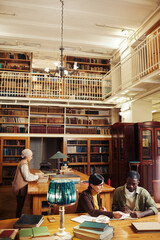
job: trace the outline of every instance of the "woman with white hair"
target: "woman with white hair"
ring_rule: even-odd
[[[16,216],[18,219],[21,215],[24,204],[25,198],[27,194],[28,181],[29,182],[38,180],[39,178],[43,178],[43,176],[41,175],[37,175],[31,174],[29,168],[29,164],[32,159],[32,151],[29,149],[24,149],[21,155],[22,159],[19,163],[17,167],[16,173],[14,179],[12,183],[12,187],[13,191],[16,195],[17,205],[16,212]]]

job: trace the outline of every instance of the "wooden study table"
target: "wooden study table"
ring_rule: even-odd
[[[118,240],[138,240],[136,239],[145,240],[156,240],[160,239],[160,232],[155,233],[151,232],[137,233],[131,228],[131,223],[134,222],[160,222],[160,213],[157,213],[159,214],[140,219],[130,220],[111,220],[109,224],[111,225],[109,226],[114,226],[114,237],[111,239]],[[80,215],[81,214],[65,214],[65,222],[64,227],[65,225],[65,231],[70,233],[73,234],[73,227],[74,227],[80,224],[71,220],[73,218]],[[54,233],[58,231],[59,225],[59,215],[54,216],[56,220],[54,223],[50,223],[47,219],[47,216],[44,216],[44,221],[41,226],[47,226],[51,235]],[[5,229],[13,228],[13,225],[17,219],[10,219],[6,220],[1,220],[0,223],[0,228]],[[78,238],[73,238],[73,240],[75,240]]]
[[[47,193],[49,184],[49,180],[48,183],[44,183],[30,182],[28,185],[28,196],[29,194],[32,198],[32,204],[33,214],[40,214],[48,210],[48,209],[47,205],[46,208],[43,203],[47,201]],[[104,184],[101,194],[102,202],[102,206],[107,207],[105,208],[109,211],[111,211],[111,207],[112,203],[113,195],[114,188],[106,184]],[[80,176],[80,182],[79,184],[75,184],[76,189],[78,190],[79,194],[84,190],[88,188],[88,186],[84,183],[82,182],[88,180],[89,176],[86,175],[76,170],[74,170],[74,172],[75,174]],[[40,171],[38,170],[32,170],[33,173]]]

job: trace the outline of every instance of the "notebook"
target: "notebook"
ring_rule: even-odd
[[[131,225],[133,229],[137,232],[160,232],[160,223],[158,222],[133,222]]]

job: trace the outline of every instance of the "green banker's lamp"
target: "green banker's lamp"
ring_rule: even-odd
[[[59,151],[57,153],[50,157],[50,159],[57,159],[58,161],[58,172],[56,173],[60,174],[60,159],[68,158],[68,156],[64,154]]]
[[[64,206],[70,205],[75,203],[76,201],[76,191],[75,186],[72,180],[62,179],[58,179],[60,180],[52,180],[49,185],[47,196],[47,200],[50,208],[56,204],[57,205],[59,205],[60,223],[60,225],[59,232],[55,233],[53,239],[58,240],[70,240],[72,239],[72,235],[69,233],[65,232],[64,223]]]

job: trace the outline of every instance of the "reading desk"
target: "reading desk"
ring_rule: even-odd
[[[30,182],[28,185],[28,193],[32,198],[33,206],[33,214],[44,214],[42,213],[48,211],[48,207],[44,204],[47,200],[47,194],[49,183],[44,183]],[[102,202],[102,206],[107,207],[105,208],[109,211],[111,211],[111,207],[112,203],[113,195],[114,188],[106,184],[104,184],[101,194]],[[82,181],[85,181],[89,179],[89,176],[86,175],[76,170],[74,170],[74,173],[79,176],[80,176],[80,182],[81,183],[75,184],[77,191],[78,189],[79,194],[84,190],[88,188],[88,185]],[[32,170],[33,173],[40,171],[38,170]]]
[[[118,240],[135,240],[139,239],[144,240],[150,240],[148,239],[154,240],[158,240],[160,237],[160,232],[155,233],[151,232],[136,233],[131,227],[131,223],[134,222],[160,222],[160,213],[157,213],[159,214],[140,219],[130,220],[111,220],[110,223],[111,226],[114,226],[114,237],[111,239]],[[72,235],[73,233],[73,227],[79,225],[77,222],[73,222],[71,219],[75,217],[81,215],[79,214],[65,214],[65,225],[66,231],[71,233]],[[54,216],[56,220],[54,223],[50,223],[47,219],[47,216],[44,216],[44,221],[41,226],[47,226],[51,235],[57,231],[59,227],[59,215]],[[0,223],[0,227],[6,229],[13,228],[13,224],[15,223],[17,219],[9,219],[7,220],[1,220]],[[78,238],[72,238],[75,240]]]

